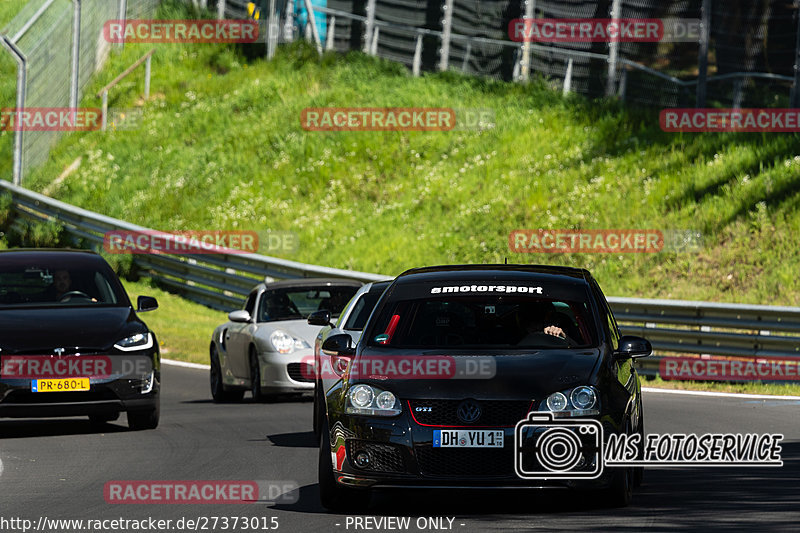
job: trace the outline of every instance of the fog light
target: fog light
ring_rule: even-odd
[[[150,393],[153,389],[154,381],[154,373],[152,370],[149,375],[143,376],[140,386],[140,394],[146,394]]]
[[[354,459],[355,464],[360,468],[364,468],[368,467],[370,463],[370,459],[368,453],[363,451],[359,451],[361,452],[356,453]]]

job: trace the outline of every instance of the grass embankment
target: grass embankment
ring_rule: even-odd
[[[141,103],[142,71],[126,79],[111,95],[111,107],[142,107],[144,116],[138,131],[73,133],[61,142],[46,165],[25,184],[42,191],[76,159],[83,158],[78,170],[47,190],[58,199],[161,230],[206,229],[292,230],[298,233],[302,247],[289,258],[311,263],[394,274],[412,266],[468,262],[529,262],[581,265],[591,269],[608,294],[616,295],[798,305],[799,301],[800,165],[797,134],[666,134],[659,129],[657,112],[632,110],[613,103],[590,102],[579,96],[564,97],[538,82],[526,86],[441,74],[413,78],[400,66],[358,54],[317,56],[308,46],[283,47],[274,61],[249,60],[232,47],[221,45],[159,45],[154,57],[151,101]],[[623,228],[696,229],[705,233],[705,246],[695,253],[543,255],[510,253],[507,235],[516,228]],[[487,131],[433,132],[305,132],[300,125],[301,109],[312,106],[428,106],[494,108],[497,126]],[[123,54],[115,55],[87,94],[92,94],[148,49],[145,45],[126,45]],[[98,105],[91,97],[83,104]]]

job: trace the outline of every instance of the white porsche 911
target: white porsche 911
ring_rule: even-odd
[[[337,317],[348,302],[362,285],[359,281],[340,279],[300,279],[258,284],[249,294],[242,309],[228,313],[229,321],[217,327],[214,331],[210,345],[210,385],[213,398],[216,402],[241,400],[246,390],[250,390],[255,401],[261,401],[277,395],[309,392],[314,391],[314,379],[300,366],[314,360],[313,345],[321,326],[310,326],[307,321],[308,314],[322,310],[329,310],[331,317]]]

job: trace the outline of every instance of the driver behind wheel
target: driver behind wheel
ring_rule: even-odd
[[[72,278],[69,271],[65,269],[60,269],[53,272],[53,283],[52,287],[55,292],[55,301],[59,302],[71,300],[73,296],[87,299],[93,302],[97,302],[96,298],[89,296],[82,291],[76,290],[73,286]]]
[[[543,333],[549,335],[563,339],[570,345],[574,345],[578,344],[565,332],[566,324],[561,324],[560,316],[552,302],[536,302],[529,305],[520,307],[519,312],[520,321],[524,328],[526,334],[518,344],[522,345],[531,344],[536,344],[537,337]]]
[[[56,296],[56,300],[60,300],[65,294],[71,290],[72,280],[69,271],[65,270],[55,270],[53,277],[53,287],[55,288]]]

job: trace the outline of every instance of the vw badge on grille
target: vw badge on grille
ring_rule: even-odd
[[[481,410],[479,405],[475,402],[471,400],[465,400],[459,405],[456,413],[459,420],[468,424],[476,422],[481,417]]]

